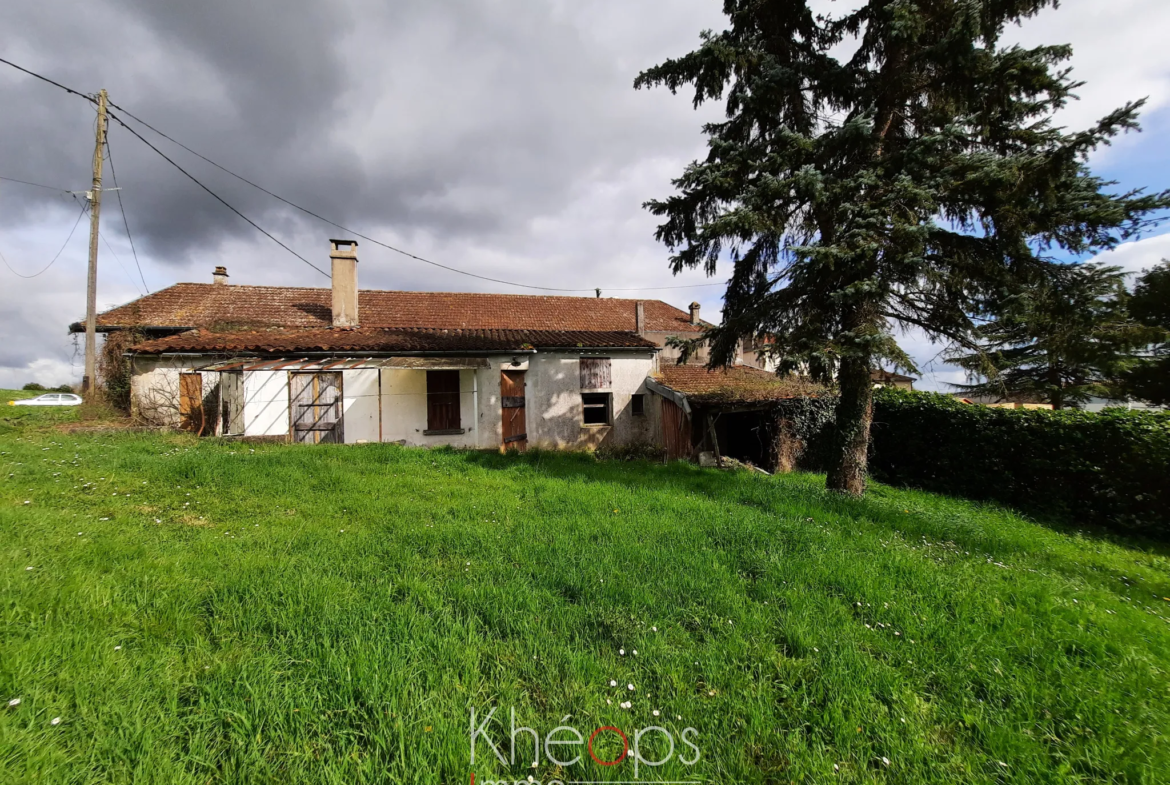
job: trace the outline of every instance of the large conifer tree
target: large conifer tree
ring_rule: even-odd
[[[946,361],[967,369],[969,377],[985,377],[985,381],[955,387],[967,394],[1050,403],[1055,409],[1079,406],[1094,397],[1119,398],[1123,373],[1135,362],[1134,353],[1152,341],[1157,333],[1132,319],[1127,311],[1128,292],[1125,287],[1125,274],[1117,267],[1090,264],[1056,268],[1048,279],[1005,301],[993,321],[977,327],[978,351],[958,350]]]
[[[869,0],[859,10],[828,17],[814,14],[807,0],[724,0],[729,30],[703,33],[698,50],[642,72],[634,86],[694,87],[694,104],[725,100],[726,121],[706,125],[710,153],[676,179],[677,194],[646,206],[664,219],[656,235],[671,248],[673,268],[702,267],[712,274],[722,258],[733,262],[721,326],[710,331],[712,365],[730,363],[740,337],[770,333],[778,356],[837,379],[839,447],[827,486],[858,495],[864,491],[871,408],[870,370],[883,358],[911,371],[914,365],[893,340],[896,327],[917,327],[942,340],[968,341],[974,320],[1007,292],[1044,276],[1051,263],[1042,253],[1056,245],[1078,254],[1111,246],[1141,230],[1151,211],[1170,205],[1170,194],[1106,193],[1111,184],[1093,176],[1085,163],[1090,151],[1136,123],[1140,102],[1128,104],[1085,131],[1069,133],[1049,123],[1077,86],[1062,65],[1071,52],[1065,45],[1025,49],[998,45],[1004,27],[1054,4],[1054,0]]]

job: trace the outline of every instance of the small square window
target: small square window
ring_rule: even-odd
[[[611,393],[583,393],[582,397],[583,411],[583,425],[611,425]]]
[[[645,407],[644,394],[633,394],[631,397],[631,412],[633,416],[644,416],[645,412]]]

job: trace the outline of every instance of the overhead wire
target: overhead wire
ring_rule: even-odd
[[[119,265],[127,279],[134,288],[141,293],[143,293],[137,282],[131,274],[103,233],[99,232],[99,236],[109,252],[115,259]]]
[[[37,187],[61,193],[70,193],[67,189],[58,188],[38,183],[18,179],[4,176],[0,176],[0,180],[22,184],[24,185]]]
[[[443,264],[414,254],[345,226],[291,201],[205,156],[148,123],[110,100],[109,104],[153,132],[214,167],[277,200],[303,213],[350,234],[384,248],[417,261],[456,273],[486,281],[536,290],[566,292],[594,292],[599,287],[575,288],[548,287],[515,282],[482,275]],[[702,288],[725,285],[721,283],[647,287],[616,288],[602,287],[606,291],[642,291],[649,290]]]
[[[310,267],[326,277],[331,278],[330,274],[325,272],[253,221],[213,191],[176,162],[143,137],[134,129],[121,120],[122,119],[112,112],[107,112],[108,116],[132,134],[202,189],[254,228],[259,231],[278,245]]]
[[[107,132],[105,143],[111,174],[111,178],[114,184],[116,193],[126,232],[132,251],[136,267],[144,289],[149,295],[150,291],[146,283],[140,263],[137,256],[135,244],[132,237],[120,189],[119,190],[114,163],[112,157],[112,151],[109,144],[109,136]]]
[[[43,269],[36,273],[31,275],[26,275],[18,272],[10,265],[5,257],[0,252],[0,259],[11,272],[21,278],[26,279],[30,279],[38,277],[48,271],[60,257],[74,234],[82,218],[86,212],[86,207],[83,205],[77,219],[65,241],[58,252],[53,258]]]
[[[723,286],[723,283],[641,287],[598,287],[576,288],[550,287],[521,283],[482,275],[430,260],[374,238],[345,226],[297,204],[232,171],[176,140],[112,101],[106,102],[143,126],[209,164],[295,209],[341,230],[398,254],[435,267],[488,282],[535,290],[572,293],[610,291],[638,291],[690,289]],[[253,227],[319,273],[328,277],[332,277],[258,225],[201,182],[111,111],[109,116],[210,195]],[[0,57],[0,62],[93,103],[96,99]]]

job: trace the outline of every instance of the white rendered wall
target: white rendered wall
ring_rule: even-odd
[[[379,372],[376,368],[363,370],[345,371],[342,374],[344,425],[344,440],[348,445],[360,442],[377,442],[381,440],[379,416]]]
[[[244,373],[243,382],[244,408],[244,431],[246,436],[287,436],[290,430],[288,373],[284,371],[249,371]]]
[[[527,417],[529,445],[549,449],[595,449],[604,445],[619,446],[653,442],[656,435],[657,408],[650,405],[649,397],[644,398],[645,415],[635,417],[630,408],[632,394],[646,394],[645,381],[653,370],[654,354],[610,354],[611,366],[613,424],[606,426],[587,426],[583,424],[583,412],[581,399],[579,354],[539,354],[531,358],[527,382]]]
[[[180,374],[192,372],[192,368],[207,362],[201,358],[162,358],[145,356],[133,358],[131,369],[131,400],[132,414],[151,425],[173,427],[179,426],[180,391]],[[212,372],[201,373],[204,401],[209,401],[219,382],[219,374]]]
[[[414,446],[439,446],[478,447],[479,427],[475,410],[477,372],[473,370],[460,370],[460,425],[464,430],[464,434],[438,435],[427,435],[427,383],[425,370],[382,369],[382,441],[403,443]],[[498,402],[498,380],[496,392]]]

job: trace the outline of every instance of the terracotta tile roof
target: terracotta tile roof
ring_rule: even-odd
[[[307,352],[418,352],[517,351],[530,348],[656,348],[654,344],[630,332],[463,329],[451,330],[394,328],[396,329],[364,328],[354,330],[314,329],[281,329],[218,332],[206,330],[195,330],[138,344],[133,348],[136,353],[153,354],[184,352],[221,354],[246,353],[273,354]]]
[[[778,377],[770,372],[745,366],[735,366],[724,369],[710,370],[703,365],[662,365],[655,377],[661,384],[687,396],[693,403],[751,403],[818,395],[824,388],[806,379],[790,377]]]
[[[918,380],[913,377],[904,375],[882,369],[872,370],[870,376],[872,382],[913,382]]]
[[[362,327],[508,330],[635,331],[635,299],[361,290],[359,294],[359,314]],[[293,328],[329,327],[331,319],[331,290],[326,288],[300,288],[180,283],[99,315],[98,328],[211,328],[219,330],[280,327]],[[690,314],[659,300],[645,300],[646,329],[653,332],[698,333],[703,327],[690,325]]]

